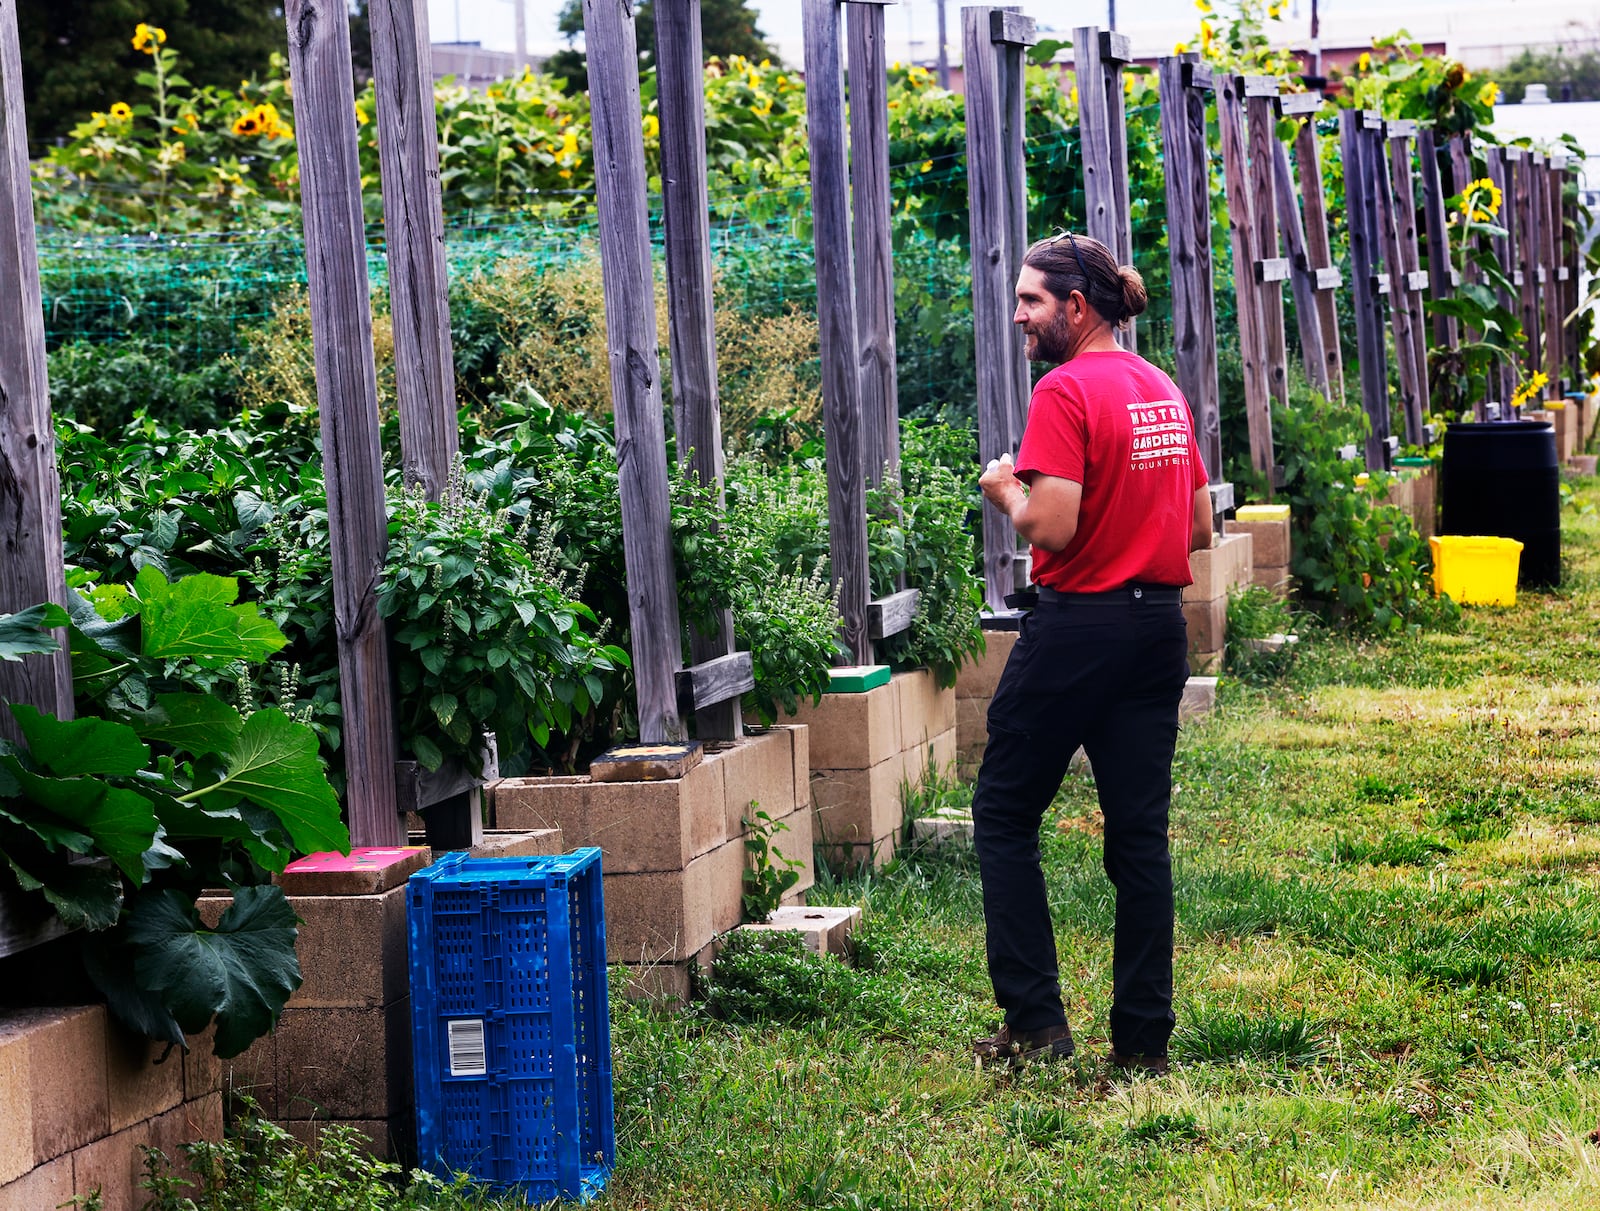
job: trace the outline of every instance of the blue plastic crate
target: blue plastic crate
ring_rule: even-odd
[[[537,1202],[560,1197],[587,1200],[600,1191],[614,1163],[615,1144],[600,849],[586,848],[562,857],[472,859],[453,853],[410,878],[407,891],[418,1149],[420,1165],[446,1179],[459,1171]]]

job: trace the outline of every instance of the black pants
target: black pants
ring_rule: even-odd
[[[1124,1054],[1165,1055],[1175,1019],[1172,1012],[1173,897],[1168,835],[1172,763],[1178,727],[1178,706],[1188,674],[1186,629],[1180,606],[1136,600],[1130,592],[1111,603],[1044,602],[1027,617],[989,710],[987,746],[974,795],[975,844],[980,862],[987,932],[988,964],[998,1003],[1013,1031],[1032,1031],[1064,1022],[1056,949],[1039,848],[1040,825],[1080,744],[1090,758],[1104,820],[1104,867],[1116,893],[1111,1041]]]

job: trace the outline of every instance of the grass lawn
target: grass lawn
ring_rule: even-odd
[[[1568,577],[1559,594],[1524,594],[1514,609],[1469,609],[1460,630],[1368,644],[1309,629],[1288,675],[1260,686],[1226,679],[1214,714],[1185,728],[1176,764],[1173,835],[1178,901],[1176,1067],[1168,1077],[1111,1084],[1092,1058],[1106,1049],[1112,892],[1102,873],[1092,782],[1069,776],[1043,840],[1069,1008],[1082,1059],[1008,1075],[973,1070],[968,1043],[997,1020],[986,977],[976,864],[969,850],[912,856],[875,875],[819,885],[811,901],[865,905],[863,970],[843,975],[772,958],[767,1007],[748,1025],[614,1005],[619,1165],[600,1206],[665,1208],[1200,1207],[1600,1207],[1600,1034],[1600,481],[1585,480],[1564,514]]]

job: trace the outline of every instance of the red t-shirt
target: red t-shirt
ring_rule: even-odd
[[[1083,485],[1077,530],[1071,543],[1060,553],[1032,547],[1032,581],[1061,592],[1103,592],[1134,582],[1179,586],[1190,584],[1189,552],[1194,494],[1208,481],[1195,441],[1188,404],[1169,376],[1133,353],[1119,350],[1083,353],[1047,373],[1034,389],[1016,468],[1019,477],[1030,482],[1034,473],[1054,476]]]

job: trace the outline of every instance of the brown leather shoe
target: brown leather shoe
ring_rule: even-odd
[[[973,1044],[974,1057],[980,1067],[986,1064],[1007,1064],[1015,1068],[1030,1062],[1069,1058],[1075,1051],[1075,1044],[1067,1024],[1063,1023],[1033,1031],[1013,1033],[1009,1025],[1003,1025],[995,1035],[975,1040]]]
[[[1169,1060],[1165,1055],[1125,1054],[1112,1047],[1105,1060],[1111,1066],[1127,1073],[1141,1073],[1155,1076],[1166,1075],[1170,1070]]]

